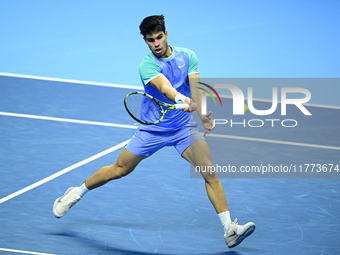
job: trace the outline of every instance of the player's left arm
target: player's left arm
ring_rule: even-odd
[[[210,110],[207,114],[202,114],[202,97],[203,91],[196,87],[200,87],[199,81],[200,81],[199,73],[193,73],[188,75],[189,79],[192,100],[197,104],[197,110],[196,110],[198,114],[201,119],[203,125],[206,130],[205,131],[204,136],[214,129],[214,122],[212,118],[210,117],[212,113]]]

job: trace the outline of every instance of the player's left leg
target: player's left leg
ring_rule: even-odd
[[[215,171],[202,171],[201,174],[205,181],[206,188],[208,196],[216,211],[221,221],[225,234],[224,233],[225,240],[229,248],[233,248],[239,244],[248,236],[252,234],[255,229],[255,223],[249,222],[244,225],[237,225],[237,219],[233,222],[231,222],[230,215],[224,191],[223,187]],[[209,146],[205,140],[198,140],[190,145],[182,154],[183,157],[194,166],[198,166],[202,169],[212,169],[213,165],[211,160],[211,156]]]

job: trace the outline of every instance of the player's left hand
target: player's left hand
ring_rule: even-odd
[[[202,115],[201,117],[202,123],[205,129],[205,131],[204,136],[205,136],[211,132],[209,131],[212,131],[213,130],[215,126],[214,125],[214,120],[210,117],[212,113],[211,111],[205,115]]]
[[[197,107],[197,105],[192,99],[186,98],[187,99],[183,102],[189,105],[188,107],[183,110],[183,112],[192,112],[196,111]]]

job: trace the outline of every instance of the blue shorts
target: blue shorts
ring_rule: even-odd
[[[146,156],[148,157],[160,149],[167,146],[174,146],[180,155],[193,143],[199,140],[205,140],[204,136],[199,132],[197,127],[184,127],[184,128],[171,132],[160,132],[139,130],[137,131],[125,148],[130,152],[136,155],[141,156]]]

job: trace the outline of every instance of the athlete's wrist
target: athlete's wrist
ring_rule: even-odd
[[[182,104],[187,100],[185,99],[189,99],[190,102],[190,98],[187,97],[180,93],[179,93],[175,96],[175,100],[176,104]]]

